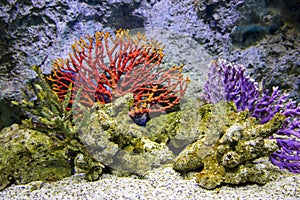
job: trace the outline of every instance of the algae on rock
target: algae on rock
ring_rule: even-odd
[[[131,107],[130,103],[134,100],[132,94],[127,94],[117,99],[113,103],[103,104],[95,103],[91,110],[95,110],[91,115],[91,119],[90,124],[80,130],[79,138],[95,158],[97,160],[110,168],[113,173],[121,175],[125,175],[131,173],[142,175],[154,168],[172,162],[176,153],[180,151],[191,142],[197,138],[200,133],[197,126],[196,127],[198,114],[197,109],[199,102],[183,102],[180,111],[165,113],[158,116],[150,116],[151,120],[147,122],[146,126],[142,127],[135,124],[128,114]]]
[[[0,191],[12,183],[17,184],[24,184],[33,181],[55,181],[71,175],[72,171],[72,167],[68,155],[68,149],[59,146],[58,142],[53,141],[50,137],[43,133],[35,130],[21,129],[16,123],[11,126],[3,129],[0,133],[0,185]]]
[[[204,132],[203,136],[193,143],[189,145],[178,155],[173,164],[173,169],[183,172],[202,170],[197,175],[196,181],[202,187],[208,189],[212,189],[222,184],[240,184],[252,182],[253,183],[264,184],[268,181],[269,175],[264,165],[253,162],[254,160],[268,155],[277,150],[277,146],[276,141],[268,138],[280,128],[285,119],[284,115],[278,113],[267,124],[259,124],[255,118],[249,116],[249,111],[237,112],[233,104],[229,103],[220,102],[214,105],[208,104],[200,108],[200,113],[202,113],[201,124],[199,128]]]
[[[75,140],[70,141],[66,143],[58,138],[55,139],[44,132],[42,132],[22,127],[14,123],[12,126],[4,128],[0,133],[0,190],[12,184],[23,184],[35,181],[55,181],[71,175],[74,173],[74,168],[79,169],[83,172],[85,172],[88,179],[93,180],[98,179],[104,166],[94,160],[88,153],[82,145]],[[84,158],[81,160],[84,162],[84,166],[76,164],[78,163],[73,161],[79,154],[84,154]]]
[[[262,184],[267,181],[268,175],[262,164],[253,164],[254,160],[263,156],[267,156],[277,148],[276,142],[267,138],[279,129],[285,117],[277,113],[272,120],[265,124],[259,125],[255,118],[250,117],[247,111],[237,112],[233,103],[221,102],[215,105],[209,104],[203,105],[203,102],[183,99],[181,105],[181,110],[153,117],[145,127],[137,126],[128,114],[133,102],[132,94],[125,95],[108,104],[95,103],[91,109],[82,110],[79,104],[74,103],[70,112],[65,109],[71,97],[70,89],[65,100],[61,102],[53,95],[39,68],[34,68],[41,78],[38,96],[41,106],[32,112],[38,117],[38,123],[34,124],[31,119],[26,121],[26,125],[39,130],[38,125],[42,125],[42,132],[36,130],[16,128],[19,135],[34,133],[33,135],[41,135],[49,145],[41,144],[38,151],[31,155],[27,149],[21,149],[21,153],[10,154],[8,149],[17,145],[5,139],[7,128],[1,132],[3,159],[0,164],[1,169],[0,174],[4,187],[12,183],[24,183],[17,180],[27,181],[40,180],[56,180],[71,174],[74,169],[78,172],[85,172],[88,180],[97,180],[101,174],[104,166],[108,167],[113,173],[122,175],[132,173],[143,176],[150,170],[161,165],[172,162],[176,154],[182,151],[175,160],[174,169],[184,172],[196,170],[202,170],[197,176],[197,181],[200,186],[210,189],[214,188],[224,183],[236,184],[251,182]],[[19,163],[14,163],[15,158],[29,164],[22,170],[17,170]],[[60,163],[63,169],[56,174],[55,162]],[[38,163],[45,163],[43,173],[36,173],[40,168]],[[32,110],[31,102],[25,102],[23,107]],[[23,143],[25,148],[32,141],[28,139]],[[80,123],[76,123],[73,119],[74,114]],[[43,155],[48,158],[47,162],[41,159]],[[79,94],[74,101],[78,102]],[[48,162],[52,162],[48,169]],[[41,103],[46,97],[47,101]],[[79,110],[79,115],[74,112]],[[29,172],[35,172],[29,176]],[[31,177],[27,179],[23,177]]]
[[[20,184],[36,180],[58,180],[73,173],[75,169],[85,173],[88,180],[97,180],[101,174],[104,167],[102,164],[95,160],[79,140],[77,136],[78,132],[83,126],[87,125],[90,114],[90,109],[84,109],[78,102],[80,97],[81,89],[78,92],[72,99],[72,86],[70,85],[63,101],[60,100],[47,81],[39,65],[30,67],[37,73],[38,77],[32,87],[36,91],[37,101],[28,101],[24,100],[21,102],[12,101],[12,103],[19,106],[25,111],[30,114],[29,118],[22,121],[22,127],[15,125],[2,130],[0,133],[1,144],[1,155],[0,167],[1,169],[0,174],[2,182],[1,189],[12,183]],[[71,98],[73,102],[71,109],[67,109]],[[6,138],[13,138],[11,140]]]
[[[147,128],[136,125],[132,120],[128,114],[130,107],[130,102],[132,102],[132,94],[128,94],[117,99],[113,103],[103,104],[95,103],[92,109],[96,111],[91,114],[91,121],[89,125],[81,129],[79,136],[80,139],[91,153],[97,160],[110,168],[113,173],[124,175],[125,174],[132,173],[140,175],[144,175],[145,173],[153,168],[172,161],[174,157],[172,152],[170,151],[165,143],[160,143],[150,140],[145,129]]]

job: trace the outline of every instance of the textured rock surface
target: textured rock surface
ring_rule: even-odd
[[[223,183],[238,184],[252,182],[263,184],[267,181],[268,175],[263,164],[255,165],[251,162],[262,156],[266,156],[277,148],[274,140],[264,140],[277,130],[284,118],[280,115],[276,115],[273,120],[263,125],[257,125],[255,118],[249,118],[247,111],[237,113],[234,104],[219,103],[214,106],[208,104],[202,106],[202,102],[190,101],[183,103],[180,111],[158,116],[152,116],[146,127],[137,126],[128,115],[132,98],[130,93],[112,103],[101,105],[95,103],[89,124],[79,131],[80,144],[75,140],[63,142],[54,140],[44,133],[28,129],[21,129],[16,125],[3,129],[0,134],[2,144],[0,151],[2,155],[0,174],[4,179],[2,188],[12,183],[20,184],[36,180],[56,180],[69,175],[74,171],[78,173],[85,173],[88,180],[98,180],[104,164],[113,174],[121,175],[135,174],[141,176],[146,175],[150,170],[172,162],[175,156],[183,149],[175,161],[174,168],[179,171],[187,172],[204,168],[197,177],[197,181],[202,187],[211,189]],[[82,143],[88,149],[89,153],[82,147]]]
[[[93,108],[95,111],[91,117],[91,124],[81,130],[79,136],[81,140],[91,153],[97,160],[110,168],[115,174],[130,173],[134,173],[142,175],[153,168],[172,162],[175,156],[179,152],[192,142],[202,134],[199,128],[201,116],[198,115],[201,102],[193,101],[183,102],[180,111],[168,113],[158,116],[150,116],[151,119],[144,128],[136,125],[128,115],[129,107],[133,95],[129,94],[115,100],[115,102],[103,105],[95,104]]]
[[[116,0],[94,1],[95,0],[73,1],[58,0],[52,1],[39,1],[5,0],[0,3],[1,12],[0,17],[0,36],[1,40],[0,47],[4,50],[0,52],[0,85],[1,91],[0,100],[5,98],[5,102],[0,102],[1,110],[10,109],[8,102],[12,99],[30,99],[34,96],[33,91],[29,90],[27,85],[32,83],[35,75],[28,67],[34,64],[41,64],[46,73],[50,72],[52,59],[59,57],[66,57],[75,38],[103,30],[112,31],[119,28],[143,28],[155,37],[160,31],[151,31],[155,28],[163,31],[163,36],[167,32],[170,37],[161,37],[170,48],[166,50],[171,59],[166,62],[175,63],[186,63],[185,73],[191,76],[192,81],[190,95],[200,91],[209,61],[213,58],[222,57],[231,62],[237,62],[245,65],[258,81],[265,79],[266,87],[270,88],[274,85],[278,85],[284,89],[290,90],[294,98],[299,99],[299,54],[299,5],[297,0],[286,1],[282,0],[276,1],[240,0],[228,1],[221,0],[199,1],[189,0],[179,1],[169,0],[163,1],[151,0],[127,1]],[[182,41],[182,37],[190,38]],[[181,38],[177,45],[175,41]]]
[[[16,124],[14,124],[9,127],[4,128],[0,133],[0,190],[12,184],[23,184],[35,181],[56,181],[75,173],[85,173],[88,181],[98,180],[104,166],[100,163],[94,160],[82,145],[76,140],[66,141],[59,137],[49,130],[47,133],[22,127]]]
[[[236,23],[235,31],[231,35],[233,43],[232,49],[224,54],[229,58],[229,60],[245,65],[250,73],[257,81],[263,81],[266,87],[270,89],[274,86],[278,86],[282,89],[290,91],[292,97],[299,102],[300,100],[299,59],[299,50],[300,46],[299,23],[299,1],[295,0],[289,1],[285,1],[281,0],[277,1],[247,1],[237,10],[241,13]]]
[[[298,102],[300,98],[299,85],[299,63],[298,59],[299,55],[299,42],[300,38],[299,33],[299,4],[298,0],[286,1],[281,0],[277,1],[243,0],[226,1],[222,0],[198,1],[187,0],[178,2],[178,1],[167,0],[158,2],[145,14],[145,22],[146,26],[155,27],[163,27],[169,30],[176,31],[187,34],[199,42],[214,58],[221,57],[229,61],[244,64],[253,77],[260,82],[265,76],[265,86],[270,89],[277,84],[280,88],[290,90],[293,96]],[[200,51],[197,55],[201,55]]]
[[[94,157],[97,160],[110,168],[115,174],[134,173],[140,175],[144,175],[145,173],[153,168],[169,162],[173,159],[173,153],[168,148],[164,142],[160,143],[150,140],[143,129],[143,127],[136,125],[128,115],[129,108],[129,104],[132,100],[132,94],[128,94],[123,97],[119,98],[113,103],[105,104],[106,105],[95,104],[94,109],[96,110],[92,115],[90,125],[84,127],[79,136],[81,140]]]
[[[70,162],[67,149],[59,147],[57,142],[54,141],[44,133],[33,130],[26,129],[22,129],[16,124],[4,129],[0,132],[0,184],[0,191],[12,183],[18,184],[22,184],[37,180],[46,181],[55,181],[71,175],[72,171],[72,167]]]
[[[200,130],[204,132],[203,136],[193,143],[187,146],[178,156],[175,160],[173,165],[174,169],[183,172],[202,170],[197,175],[197,183],[201,186],[207,189],[213,189],[218,186],[225,183],[232,184],[241,184],[251,182],[260,184],[264,184],[268,181],[269,175],[263,164],[258,164],[253,162],[254,160],[268,155],[277,149],[276,141],[267,139],[280,128],[285,119],[284,115],[279,114],[274,116],[272,120],[267,123],[262,125],[257,122],[255,118],[249,117],[249,113],[245,111],[237,113],[232,105],[220,102],[214,106],[208,104],[202,107],[203,111],[203,115],[200,126]]]

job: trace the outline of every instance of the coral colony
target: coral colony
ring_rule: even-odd
[[[220,59],[217,61],[213,61],[210,66],[210,71],[208,75],[209,79],[206,83],[204,87],[205,94],[202,98],[211,103],[216,103],[222,100],[232,101],[236,104],[238,111],[242,111],[248,109],[253,117],[259,119],[261,124],[264,124],[270,121],[276,113],[281,113],[285,115],[286,119],[281,127],[272,138],[276,139],[280,149],[272,154],[270,156],[271,161],[281,169],[285,168],[294,173],[300,173],[300,105],[288,98],[289,94],[282,94],[278,88],[279,87],[274,87],[272,93],[268,90],[260,92],[255,81],[245,74],[245,69],[243,66],[230,63],[226,63],[226,61]]]
[[[73,52],[69,54],[69,59],[55,59],[53,73],[47,78],[52,84],[53,89],[61,100],[65,98],[70,84],[72,84],[72,98],[75,99],[77,92],[82,88],[80,103],[88,107],[92,106],[94,102],[107,103],[111,102],[115,99],[129,93],[133,93],[134,101],[129,114],[135,123],[144,126],[149,119],[149,114],[166,112],[179,104],[181,98],[185,92],[187,87],[188,79],[184,79],[181,73],[182,66],[165,69],[160,66],[164,55],[161,48],[157,42],[150,41],[144,36],[139,34],[136,38],[130,37],[128,30],[118,30],[113,38],[109,33],[97,32],[94,37],[88,36],[84,39],[76,40],[72,47]],[[72,105],[72,99],[70,105]]]

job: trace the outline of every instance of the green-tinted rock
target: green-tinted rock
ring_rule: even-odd
[[[196,170],[202,170],[197,176],[196,180],[200,186],[208,189],[212,189],[224,183],[235,184],[240,184],[250,182],[261,184],[267,183],[269,177],[268,173],[265,169],[263,164],[254,164],[253,160],[269,155],[277,149],[276,141],[267,139],[280,128],[285,119],[284,115],[278,113],[267,124],[259,124],[255,118],[249,116],[249,111],[236,112],[235,107],[230,103],[221,102],[215,105],[208,104],[200,108],[199,112],[202,117],[200,119],[200,131],[204,132],[204,136],[199,137],[195,142],[187,146],[178,156],[175,160],[173,166],[175,170],[186,172]]]
[[[35,130],[25,129],[21,129],[16,123],[10,127],[4,128],[0,133],[0,190],[12,183],[18,184],[22,184],[37,180],[44,181],[55,181],[71,175],[72,168],[68,159],[68,153],[66,149],[58,147],[60,146],[44,133]]]
[[[48,133],[21,127],[15,123],[11,126],[3,129],[0,133],[0,190],[11,184],[24,184],[33,181],[55,181],[71,175],[74,171],[77,173],[85,173],[88,180],[97,180],[102,173],[103,165],[94,159],[82,144],[76,140],[63,140],[48,136],[56,134],[49,132]]]
[[[164,113],[158,116],[150,116],[151,120],[143,127],[136,125],[129,116],[130,104],[133,101],[131,93],[117,99],[113,103],[105,104],[95,104],[93,108],[95,110],[91,115],[91,121],[89,125],[81,130],[79,135],[80,139],[86,146],[96,160],[111,168],[117,174],[135,173],[141,175],[145,174],[149,170],[160,165],[171,162],[174,158],[174,154],[180,151],[202,134],[199,130],[199,118],[203,117],[199,113],[200,101],[187,101],[183,100],[179,111],[168,113]]]
[[[90,124],[82,129],[79,135],[80,139],[86,146],[96,160],[111,168],[114,173],[122,175],[129,173],[133,173],[142,175],[153,168],[172,161],[174,157],[172,153],[164,142],[169,139],[161,133],[165,132],[161,127],[170,130],[164,125],[158,124],[157,126],[153,125],[150,133],[147,128],[136,125],[132,120],[128,114],[132,100],[132,94],[128,94],[111,103],[102,105],[96,103],[93,108],[96,111],[92,113]]]

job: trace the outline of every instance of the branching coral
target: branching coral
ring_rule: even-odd
[[[72,47],[73,52],[69,54],[69,59],[58,59],[53,62],[54,67],[51,75],[44,76],[39,65],[31,68],[38,74],[33,87],[38,98],[34,101],[13,102],[29,112],[31,118],[23,121],[23,126],[30,129],[36,129],[45,133],[50,140],[57,141],[57,146],[70,150],[72,155],[66,155],[66,159],[70,161],[70,171],[75,171],[74,166],[86,173],[88,181],[97,179],[102,172],[102,161],[111,167],[116,163],[118,167],[125,171],[142,173],[151,168],[152,164],[158,165],[169,160],[173,155],[167,146],[153,142],[145,137],[137,137],[130,135],[133,133],[131,127],[125,132],[121,131],[120,124],[116,124],[117,116],[113,114],[122,111],[127,118],[121,122],[128,125],[130,117],[139,125],[145,125],[148,119],[146,115],[172,111],[179,103],[187,88],[189,79],[184,79],[181,71],[183,66],[169,68],[161,67],[163,56],[162,49],[158,43],[138,34],[136,38],[129,36],[129,31],[119,30],[114,37],[107,33],[97,32],[93,38],[89,36],[76,41]],[[94,110],[99,110],[99,115],[101,119],[107,118],[101,121],[101,126],[92,130],[88,129],[93,123]],[[157,152],[167,153],[168,159],[157,158]],[[91,138],[97,141],[99,145],[94,148],[88,143]],[[134,155],[131,159],[131,147],[135,148],[133,154],[137,151],[142,151],[143,155]],[[130,102],[117,100],[131,95]],[[110,153],[107,160],[115,160],[107,163],[105,153]],[[116,111],[110,113],[110,109],[105,110],[105,106]],[[114,149],[106,149],[106,144]],[[86,133],[88,137],[79,137]],[[151,161],[143,157],[144,153]],[[94,130],[96,138],[92,138]],[[100,157],[91,153],[101,154]],[[101,103],[94,105],[95,101]],[[94,122],[98,124],[97,117]],[[75,160],[79,160],[78,165]],[[99,139],[100,135],[103,140]]]
[[[58,97],[46,80],[45,76],[42,73],[42,69],[38,66],[33,66],[32,69],[37,73],[38,77],[33,87],[37,93],[37,102],[24,100],[20,103],[15,101],[11,102],[21,107],[26,111],[30,113],[32,117],[29,119],[23,120],[23,124],[30,128],[41,130],[47,132],[50,130],[56,131],[62,138],[70,140],[75,138],[74,136],[82,126],[86,125],[87,121],[89,117],[89,113],[87,110],[83,110],[81,105],[78,103],[74,104],[69,110],[67,108],[71,99],[71,88],[68,88],[65,97],[64,101],[60,101]],[[73,115],[76,113],[75,110],[80,111],[81,114],[75,119],[73,119]],[[78,102],[80,97],[81,89],[80,89],[78,94],[74,101],[74,102]]]
[[[73,172],[75,167],[85,172],[87,180],[96,180],[101,174],[104,166],[93,158],[91,154],[78,138],[78,133],[81,128],[88,125],[91,111],[84,109],[79,102],[81,90],[80,88],[71,108],[67,110],[71,96],[71,88],[68,89],[64,101],[61,101],[48,83],[39,66],[33,66],[32,68],[37,74],[37,78],[34,85],[37,97],[36,101],[11,102],[23,108],[30,115],[30,119],[25,119],[20,127],[16,125],[12,126],[12,132],[8,129],[3,131],[12,137],[21,139],[26,138],[20,142],[20,141],[7,140],[4,133],[2,140],[4,151],[13,151],[18,153],[11,153],[11,158],[9,158],[10,170],[6,171],[1,171],[0,175],[4,175],[11,183],[24,183],[36,180],[48,180],[49,176],[63,178],[60,174],[64,174]],[[83,155],[84,166],[77,166],[74,160],[79,155]],[[22,168],[23,170],[14,175],[13,169]],[[28,155],[28,146],[32,146],[32,151]],[[5,155],[1,161],[3,163],[7,163]],[[11,179],[11,177],[24,179],[20,181]],[[25,166],[20,160],[19,155],[23,161],[28,162]],[[63,155],[57,155],[57,152],[61,153]],[[63,162],[67,163],[62,166]],[[18,127],[15,131],[14,127]],[[34,168],[34,172],[30,171]],[[62,173],[61,168],[64,168]]]
[[[244,66],[227,63],[224,60],[212,61],[210,68],[209,79],[204,87],[205,92],[204,99],[212,103],[216,103],[222,100],[230,101],[234,101],[239,111],[247,109],[250,111],[252,116],[260,120],[261,125],[262,124],[266,123],[272,119],[276,113],[283,113],[287,118],[279,131],[272,137],[277,139],[278,144],[281,148],[270,156],[272,162],[282,169],[285,168],[295,173],[300,173],[300,105],[297,105],[295,101],[289,100],[287,94],[281,94],[278,87],[274,87],[272,94],[268,91],[260,92],[255,81],[245,74],[245,70]]]
[[[254,109],[254,104],[259,95],[259,92],[257,87],[257,83],[252,79],[249,76],[245,75],[245,68],[240,65],[236,65],[229,63],[227,63],[223,60],[216,61],[212,61],[210,66],[210,70],[208,75],[209,79],[206,83],[204,87],[205,94],[204,94],[203,98],[209,102],[216,103],[222,100],[230,101],[234,101],[239,111],[247,109],[251,111]]]
[[[134,101],[129,114],[139,125],[145,125],[146,121],[145,114],[158,113],[164,112],[179,104],[180,99],[183,95],[187,87],[188,79],[184,79],[181,73],[182,66],[165,69],[160,66],[164,55],[160,46],[157,42],[148,40],[145,36],[138,34],[136,38],[129,36],[129,32],[125,30],[118,30],[114,38],[109,33],[97,32],[94,37],[88,36],[84,39],[76,40],[72,46],[73,52],[69,54],[69,59],[57,59],[54,63],[54,67],[53,74],[47,78],[53,85],[53,89],[61,100],[65,99],[66,94],[70,84],[72,84],[72,99],[74,99],[80,87],[82,87],[82,94],[79,102],[88,107],[92,106],[94,102],[107,103],[111,102],[115,99],[129,93],[134,93]],[[74,102],[71,100],[70,105]]]

